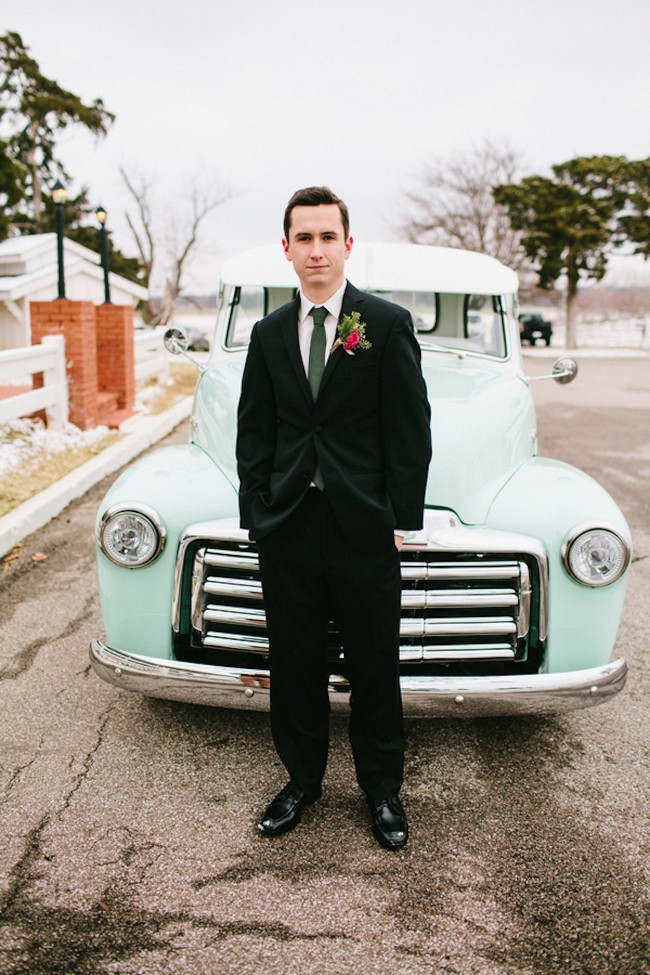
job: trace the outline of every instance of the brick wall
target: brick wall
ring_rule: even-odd
[[[96,307],[97,357],[98,387],[100,392],[117,393],[118,409],[132,411],[135,403],[134,321],[134,311],[132,307],[104,304]]]
[[[66,357],[69,393],[69,420],[81,429],[87,429],[97,424],[97,394],[98,390],[95,306],[90,302],[83,302],[61,299],[48,302],[34,302],[30,303],[32,343],[38,343],[46,335],[63,334],[66,342]]]
[[[111,417],[105,415],[106,410],[115,414],[115,423],[119,423],[133,412],[135,400],[133,310],[132,306],[99,305],[88,302],[59,299],[51,302],[32,302],[30,306],[32,343],[39,343],[44,335],[63,334],[66,342],[66,358],[69,393],[69,421],[83,430],[101,423],[110,421]],[[34,376],[34,386],[39,385],[39,378]]]

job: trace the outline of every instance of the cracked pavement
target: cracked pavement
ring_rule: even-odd
[[[405,800],[413,831],[408,849],[398,856],[379,849],[370,835],[365,807],[354,784],[344,722],[335,720],[324,798],[306,812],[297,831],[271,842],[255,835],[256,817],[285,778],[272,749],[266,715],[179,705],[119,691],[97,679],[88,666],[88,644],[102,629],[94,573],[93,522],[105,482],[20,546],[18,559],[4,562],[0,586],[0,971],[14,975],[187,975],[217,971],[222,975],[385,975],[432,975],[643,975],[650,972],[649,818],[650,678],[647,654],[650,578],[650,370],[647,360],[586,360],[573,386],[536,383],[542,453],[575,463],[603,482],[621,504],[635,535],[635,557],[618,648],[631,665],[627,689],[609,705],[555,718],[410,722]],[[527,359],[530,374],[547,372],[548,362]],[[185,440],[183,427],[168,442]]]

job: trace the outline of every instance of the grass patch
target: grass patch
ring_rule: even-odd
[[[149,415],[157,415],[169,409],[180,399],[187,396],[193,395],[199,375],[198,369],[188,363],[175,363],[170,364],[170,382],[165,385],[159,385],[155,379],[138,389],[138,401],[144,404]]]
[[[20,466],[9,471],[0,477],[0,518],[33,496],[46,489],[76,468],[101,452],[119,439],[120,434],[115,432],[106,435],[101,441],[82,447],[75,447],[64,452],[33,457]]]
[[[17,421],[13,430],[9,425],[0,435],[0,445],[15,445],[16,449],[25,450],[17,465],[10,463],[5,471],[0,468],[0,518],[18,506],[52,485],[117,441],[122,435],[116,430],[87,443],[58,441],[60,435],[37,426],[29,421]],[[170,363],[170,376],[168,384],[159,385],[155,380],[137,389],[137,402],[146,415],[158,415],[169,409],[181,399],[193,394],[199,374],[197,368],[188,363],[175,363]]]

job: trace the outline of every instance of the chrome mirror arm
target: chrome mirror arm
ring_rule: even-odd
[[[182,356],[190,362],[202,373],[206,371],[207,366],[200,363],[190,355],[188,354],[187,349],[189,345],[189,339],[184,329],[180,325],[167,328],[163,336],[163,343],[167,351],[171,354],[177,356]]]
[[[527,376],[527,382],[532,382],[549,379],[553,379],[562,384],[566,384],[574,380],[578,372],[578,364],[573,358],[567,357],[562,357],[555,362],[551,373],[538,376]]]

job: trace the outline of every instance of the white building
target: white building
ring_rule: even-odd
[[[58,294],[57,238],[54,233],[9,238],[0,243],[0,349],[8,349],[31,344],[31,335],[29,305],[31,301],[44,301],[56,299]],[[67,298],[75,301],[90,301],[97,305],[104,302],[104,277],[98,253],[68,239],[64,239],[64,272]],[[147,289],[111,271],[109,278],[112,304],[135,305],[148,297]]]

